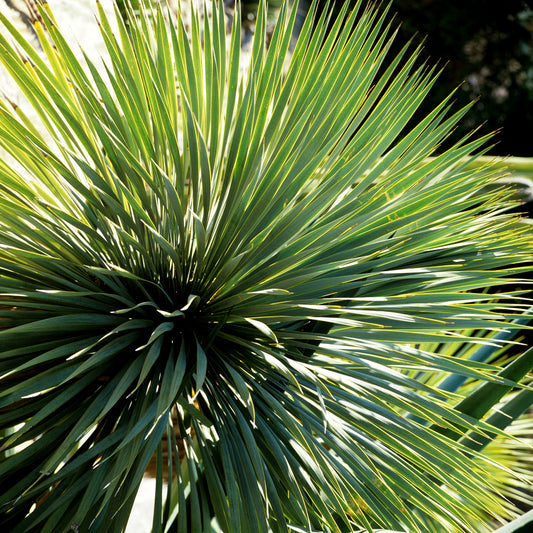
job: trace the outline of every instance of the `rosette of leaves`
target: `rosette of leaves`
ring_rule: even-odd
[[[108,56],[103,67],[79,60],[44,3],[36,29],[46,58],[37,53],[4,17],[0,17],[11,38],[0,37],[0,58],[40,118],[39,127],[8,100],[0,104],[0,144],[13,160],[0,161],[0,391],[1,465],[0,523],[11,532],[123,531],[146,466],[154,455],[158,470],[152,531],[256,533],[274,531],[369,531],[382,528],[416,532],[431,518],[446,531],[469,531],[488,517],[510,516],[509,505],[492,488],[497,465],[458,437],[473,432],[486,436],[503,432],[454,407],[461,394],[437,390],[416,375],[459,375],[473,382],[511,386],[494,366],[429,347],[485,344],[526,307],[515,284],[532,252],[529,229],[504,211],[512,205],[507,192],[486,189],[498,177],[489,164],[470,165],[488,139],[467,138],[440,153],[438,148],[467,110],[451,111],[449,98],[417,124],[410,119],[436,80],[437,71],[418,62],[419,49],[389,56],[393,34],[386,15],[363,5],[330,21],[327,10],[315,18],[313,5],[293,52],[289,48],[297,8],[284,3],[268,46],[265,39],[266,5],[260,2],[250,66],[243,76],[240,67],[240,17],[235,15],[228,39],[222,3],[213,1],[211,19],[193,11],[190,35],[179,20],[170,25],[163,9],[146,6],[127,25],[98,12]]]

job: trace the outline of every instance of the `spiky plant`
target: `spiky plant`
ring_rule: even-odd
[[[393,35],[386,15],[365,5],[330,22],[327,11],[314,21],[312,7],[293,53],[288,52],[296,10],[284,3],[268,48],[265,39],[266,5],[261,1],[248,73],[239,74],[240,21],[234,17],[228,42],[222,4],[214,0],[210,21],[193,12],[190,36],[178,19],[174,27],[160,9],[144,9],[125,26],[120,17],[111,22],[100,8],[100,23],[108,54],[105,69],[79,61],[44,3],[36,29],[46,56],[45,60],[1,17],[12,39],[0,38],[0,58],[40,117],[40,128],[16,106],[0,103],[0,144],[16,163],[0,161],[0,392],[1,464],[0,525],[11,532],[123,531],[146,466],[156,455],[157,477],[153,531],[249,533],[299,531],[346,532],[387,528],[410,532],[425,531],[427,520],[438,521],[442,531],[471,531],[490,517],[509,517],[509,506],[492,489],[496,466],[464,436],[498,434],[498,430],[456,405],[461,394],[441,391],[416,375],[458,375],[490,387],[511,388],[494,366],[455,356],[431,346],[466,347],[486,343],[527,305],[512,289],[532,251],[529,229],[504,212],[510,203],[506,192],[486,189],[497,177],[489,163],[473,169],[471,153],[481,152],[488,139],[469,138],[446,149],[442,143],[467,110],[450,113],[450,98],[417,124],[409,119],[437,79],[435,69],[417,65],[419,50],[388,56]],[[521,360],[521,378],[532,365]],[[168,456],[163,461],[163,442],[169,442]]]

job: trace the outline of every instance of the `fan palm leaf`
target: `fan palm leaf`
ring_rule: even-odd
[[[504,433],[452,407],[461,394],[440,391],[412,374],[459,375],[475,381],[512,384],[496,374],[500,368],[430,348],[437,345],[456,347],[492,342],[471,331],[499,332],[527,308],[528,302],[514,286],[531,258],[531,230],[505,212],[512,204],[508,191],[486,190],[499,177],[491,164],[470,165],[489,139],[472,137],[445,148],[447,136],[467,110],[451,111],[451,97],[417,124],[412,115],[437,79],[437,70],[418,63],[419,49],[389,57],[393,35],[386,13],[362,5],[330,22],[327,10],[315,19],[312,8],[293,52],[288,51],[297,10],[284,2],[268,47],[265,39],[266,5],[260,3],[249,70],[240,71],[240,16],[234,18],[228,40],[222,4],[214,0],[210,20],[193,11],[189,34],[179,18],[173,26],[160,8],[144,8],[127,25],[98,12],[108,56],[103,67],[77,57],[44,3],[36,27],[46,58],[37,53],[1,14],[11,39],[0,37],[0,58],[41,119],[38,129],[18,107],[0,103],[0,145],[17,163],[0,162],[0,424],[2,436],[0,523],[14,531],[123,531],[147,463],[156,454],[157,481],[153,531],[353,531],[383,528],[422,532],[430,516],[446,531],[466,531],[489,517],[510,517],[509,506],[494,492],[491,473],[500,469],[489,456],[444,433]]]

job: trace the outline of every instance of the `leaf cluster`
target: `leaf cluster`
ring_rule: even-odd
[[[123,531],[146,466],[156,454],[157,482],[153,531],[201,532],[348,531],[386,528],[423,532],[429,516],[439,521],[444,531],[463,531],[491,516],[509,516],[509,507],[491,489],[486,457],[452,436],[475,431],[484,435],[502,432],[453,407],[459,397],[416,377],[418,372],[511,386],[514,382],[497,375],[500,368],[435,348],[484,345],[528,307],[527,298],[514,288],[531,255],[531,231],[505,212],[512,204],[509,193],[485,188],[498,177],[489,163],[473,168],[471,153],[482,151],[488,139],[467,137],[441,153],[436,151],[468,110],[450,111],[450,97],[411,128],[410,119],[437,79],[436,70],[417,63],[418,48],[389,56],[393,35],[386,15],[362,4],[330,21],[328,11],[307,18],[294,51],[288,52],[297,9],[285,2],[267,47],[265,2],[260,3],[250,67],[244,74],[240,68],[240,17],[235,15],[228,38],[222,2],[212,1],[210,19],[193,10],[190,34],[180,20],[171,25],[163,9],[146,4],[127,26],[119,14],[111,21],[99,5],[99,20],[108,55],[102,67],[77,56],[60,31],[46,3],[36,27],[46,58],[34,50],[3,15],[0,19],[14,42],[0,36],[0,58],[41,119],[38,128],[19,107],[0,102],[0,145],[18,164],[0,161],[0,392],[1,464],[0,523],[12,532]]]

